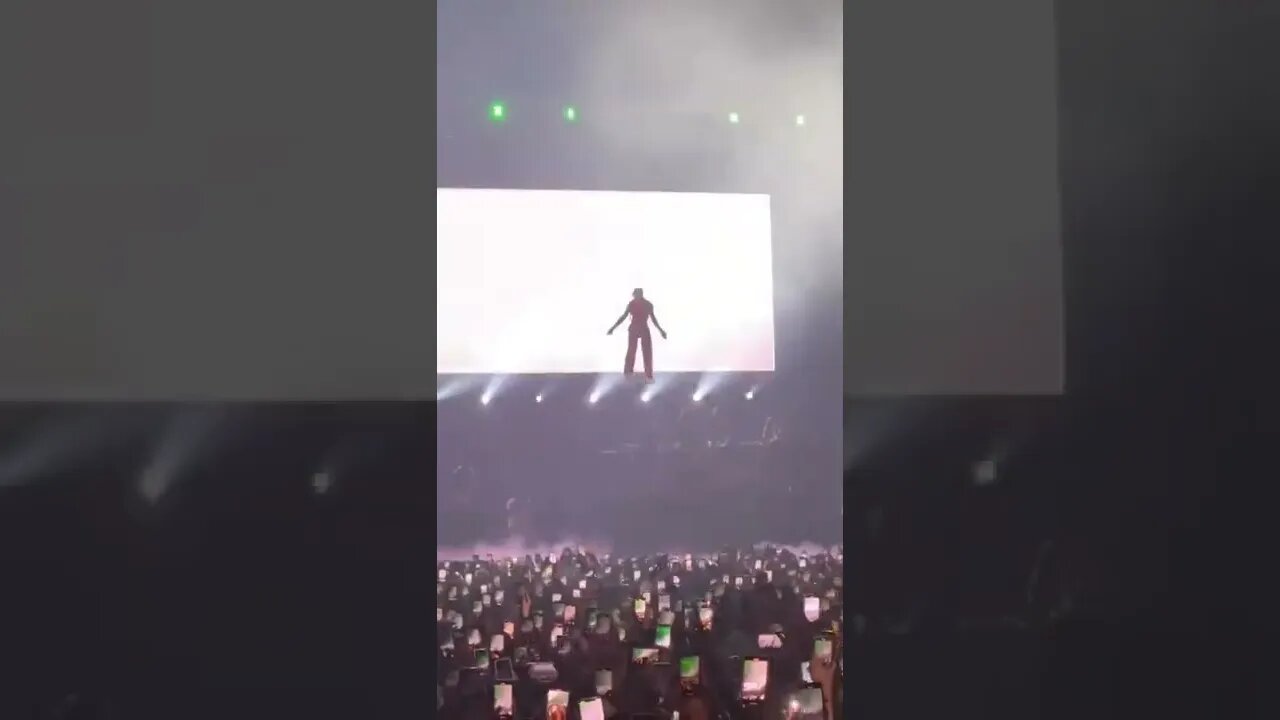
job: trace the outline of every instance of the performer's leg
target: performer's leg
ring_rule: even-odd
[[[645,374],[648,379],[653,379],[653,347],[651,334],[645,332],[640,339]]]
[[[637,335],[629,333],[628,338],[628,344],[624,364],[624,375],[633,375],[635,366],[637,343],[639,339]]]

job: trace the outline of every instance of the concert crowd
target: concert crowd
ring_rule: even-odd
[[[727,549],[712,555],[677,554],[624,557],[566,548],[558,555],[503,558],[473,556],[468,560],[441,560],[437,565],[438,677],[438,716],[463,720],[490,718],[577,720],[786,718],[796,720],[830,720],[843,715],[843,550],[838,547],[811,553],[762,546],[745,550]]]

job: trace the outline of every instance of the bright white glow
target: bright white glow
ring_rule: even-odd
[[[538,403],[542,403],[544,399],[544,397],[542,394],[538,394],[535,398],[535,402]]]
[[[599,401],[601,396],[597,393],[592,393],[587,400],[591,404],[595,404]]]
[[[754,390],[750,390],[745,393],[744,397],[748,400],[752,400],[754,397],[755,392]]]
[[[482,405],[486,405],[490,404],[491,400],[491,396],[487,394],[481,396],[480,401]]]
[[[652,394],[646,392],[641,395],[641,402],[646,403],[650,402],[652,399]]]
[[[736,194],[437,189],[437,371],[442,374],[522,374],[621,373],[627,340],[626,326],[606,338],[605,332],[627,306],[632,288],[643,287],[670,339],[665,341],[653,331],[655,367],[659,372],[766,372],[774,370],[774,347],[770,207],[769,196]]]
[[[698,380],[694,393],[694,397],[695,401],[700,401],[715,390],[727,379],[727,375],[722,372],[711,372],[709,373],[704,373]]]
[[[447,400],[458,396],[466,392],[477,385],[478,379],[471,377],[454,376],[449,378],[442,378],[437,375],[437,400]]]

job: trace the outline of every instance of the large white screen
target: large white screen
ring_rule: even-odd
[[[624,310],[633,288],[642,287],[669,339],[653,331],[655,372],[766,371],[774,370],[770,202],[766,195],[480,189],[437,189],[437,373],[446,374],[621,373],[627,340],[626,323],[610,338],[604,333]]]

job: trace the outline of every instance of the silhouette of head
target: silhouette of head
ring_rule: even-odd
[[[644,297],[643,288],[635,288],[633,291],[633,298],[637,299],[641,299]]]

